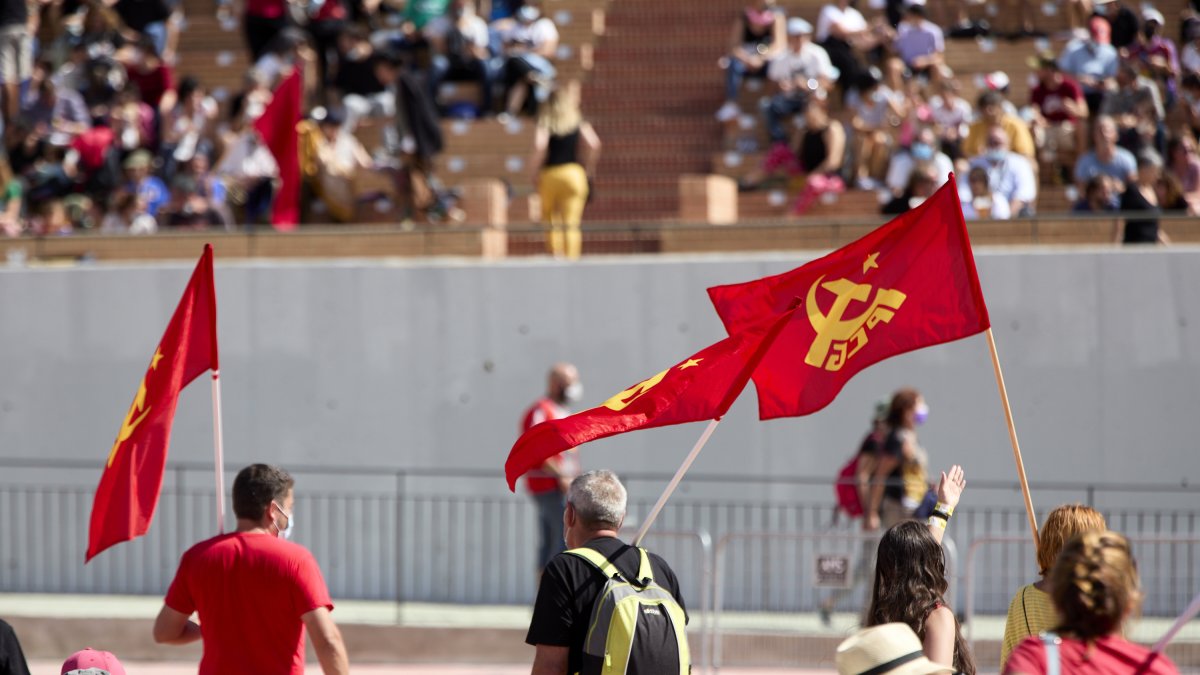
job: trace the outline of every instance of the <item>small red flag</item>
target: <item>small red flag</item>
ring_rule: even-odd
[[[681,362],[616,394],[598,406],[567,417],[543,422],[531,428],[516,441],[505,464],[506,478],[511,491],[521,476],[563,451],[593,440],[635,430],[659,427],[722,417],[748,383],[750,376],[780,332],[794,316],[794,312],[787,311],[763,324],[753,326],[704,349]]]
[[[204,252],[162,337],[108,456],[93,502],[85,563],[110,546],[145,534],[153,518],[162,484],[173,418],[179,392],[206,370],[218,370],[218,352],[216,334],[216,301],[213,281],[212,248],[206,244]]]
[[[847,246],[789,272],[749,282],[709,288],[709,296],[730,335],[782,310],[796,297],[804,299],[799,318],[788,325],[754,374],[761,419],[812,414],[830,403],[850,378],[870,365],[899,354],[977,334],[989,328],[990,322],[982,295],[953,175],[948,182],[924,203]]]
[[[279,168],[280,186],[274,200],[271,217],[273,228],[282,231],[290,231],[295,229],[299,221],[301,181],[299,155],[299,136],[295,127],[302,117],[303,95],[302,69],[298,66],[277,87],[270,102],[254,125],[273,155]]]

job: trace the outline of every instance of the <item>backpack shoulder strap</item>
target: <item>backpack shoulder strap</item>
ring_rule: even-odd
[[[640,559],[637,584],[641,586],[644,586],[654,582],[653,574],[648,555],[646,549],[638,547]]]
[[[1038,635],[1044,646],[1047,663],[1046,675],[1061,675],[1062,670],[1060,650],[1061,638],[1056,634],[1052,632],[1044,632]]]
[[[580,547],[566,551],[567,554],[576,556],[588,562],[598,569],[606,578],[623,578],[617,567],[600,552],[587,547]]]
[[[595,567],[607,578],[618,578],[628,581],[616,566],[608,558],[598,551],[588,547],[580,547],[566,551],[566,553],[584,559]],[[632,583],[641,588],[654,582],[652,569],[647,552],[644,548],[637,547],[639,555],[639,565],[637,577]]]

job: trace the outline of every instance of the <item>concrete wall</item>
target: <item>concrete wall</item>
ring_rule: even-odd
[[[547,261],[383,263],[332,262],[219,264],[217,272],[227,468],[232,472],[251,460],[332,467],[475,469],[495,476],[465,480],[408,478],[408,495],[468,495],[482,500],[466,507],[416,497],[397,506],[394,476],[301,476],[298,538],[314,549],[338,597],[404,597],[443,601],[521,602],[532,596],[532,514],[525,500],[506,501],[501,469],[523,409],[543,390],[546,366],[560,358],[579,364],[589,406],[723,337],[703,289],[778,272],[805,262],[796,255],[595,259],[571,266]],[[91,490],[147,362],[186,281],[190,265],[0,269],[0,539],[9,543],[0,568],[0,590],[65,590],[156,593],[165,589],[180,550],[211,532],[210,475],[171,473],[162,510],[148,539],[118,548],[80,569]],[[1200,248],[1135,251],[983,251],[977,257],[1030,477],[1034,482],[1172,484],[1200,481],[1195,415],[1200,385]],[[972,483],[963,506],[1007,509],[1005,520],[973,520],[954,536],[1025,532],[1018,493],[985,485],[1014,483],[1013,461],[984,337],[977,337],[888,360],[859,375],[828,409],[807,418],[758,422],[753,391],[741,397],[692,470],[698,476],[817,477],[810,487],[685,480],[678,499],[830,504],[829,481],[859,442],[875,400],[904,384],[922,389],[933,411],[920,436],[936,468],[962,462]],[[701,424],[624,435],[584,446],[584,464],[630,472],[673,472],[700,432]],[[211,462],[209,385],[201,379],[181,397],[171,451],[171,462]],[[1109,508],[1185,509],[1191,519],[1153,526],[1127,518],[1121,527],[1195,536],[1196,491],[1099,492],[1096,503]],[[710,524],[705,513],[663,519],[668,526],[734,530],[762,526],[769,516],[731,508]],[[1039,509],[1086,497],[1082,490],[1050,486],[1033,492]],[[70,459],[93,463],[77,470],[12,469],[10,460]],[[770,527],[816,529],[827,516],[813,509]],[[653,500],[663,483],[647,480],[630,485],[635,501]],[[503,550],[499,569],[485,562],[481,550]],[[1000,579],[997,606],[1007,602],[1011,581]],[[345,495],[355,490],[384,496],[357,501]],[[1025,565],[1011,583],[1035,573]],[[699,579],[689,574],[692,598]]]

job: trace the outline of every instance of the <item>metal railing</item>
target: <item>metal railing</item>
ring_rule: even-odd
[[[816,533],[792,533],[768,531],[728,533],[719,539],[714,550],[713,626],[709,641],[713,650],[711,662],[715,673],[725,664],[724,639],[720,621],[726,606],[726,570],[732,543],[740,543],[740,553],[753,552],[756,543],[762,555],[753,557],[767,565],[773,560],[791,579],[780,580],[765,566],[763,585],[772,587],[777,601],[753,607],[739,606],[741,610],[777,616],[805,611],[815,611],[817,603],[816,571],[806,563],[818,554],[833,553],[859,557],[849,593],[856,607],[864,607],[873,582],[873,577],[859,578],[859,566],[872,567],[873,550],[879,539],[879,533],[821,532]],[[794,640],[790,646],[776,646],[775,663],[762,653],[769,650],[755,650],[753,665],[791,665],[802,663],[815,666],[828,665],[829,653],[796,653],[810,647],[823,648],[823,644]],[[951,538],[942,539],[946,557],[947,579],[957,579],[958,561],[957,547]],[[771,631],[772,618],[759,619],[753,631]],[[808,602],[788,603],[785,598],[792,594],[809,597]]]
[[[525,495],[507,493],[499,471],[288,466],[297,479],[296,540],[311,549],[321,565],[332,593],[339,598],[460,603],[527,604],[535,597],[535,508]],[[83,563],[93,491],[100,472],[99,463],[0,459],[0,591],[94,593],[161,594],[170,582],[180,555],[188,546],[215,533],[211,464],[169,464],[157,513],[148,536],[107,550],[85,568]],[[734,532],[849,533],[850,523],[836,523],[830,477],[747,477],[694,474],[663,511],[654,532],[707,532],[714,541]],[[1112,528],[1133,536],[1184,537],[1196,534],[1198,510],[1105,508],[1117,490],[1174,492],[1177,500],[1195,504],[1198,488],[1184,485],[1033,484],[1034,491],[1054,491],[1057,502],[1084,498],[1097,502]],[[814,595],[797,592],[788,565],[764,561],[761,549],[726,560],[726,608],[737,611],[764,607],[774,611],[815,612]],[[973,507],[970,500],[958,509],[946,535],[960,543],[999,534],[1023,535],[1027,526],[1014,482],[971,481],[972,494],[992,493],[1015,506],[1002,508]],[[623,476],[630,493],[630,522],[645,515],[669,476],[646,473]],[[1024,577],[1033,578],[1032,556],[1015,552],[998,554],[1000,564],[1011,564]],[[672,565],[686,567],[692,551],[663,549]],[[979,612],[1004,612],[1007,600],[980,599]],[[688,598],[704,594],[704,583],[681,578]]]

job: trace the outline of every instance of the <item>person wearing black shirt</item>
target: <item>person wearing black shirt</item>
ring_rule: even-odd
[[[26,660],[14,630],[7,622],[0,620],[0,675],[30,675]]]
[[[1130,47],[1137,39],[1139,28],[1139,18],[1135,12],[1117,0],[1095,0],[1094,5],[1094,12],[1108,21],[1111,27],[1111,43],[1114,48],[1121,49]]]
[[[1143,212],[1145,216],[1130,216],[1126,218],[1120,240],[1123,244],[1145,244],[1166,243],[1166,239],[1159,227],[1159,216],[1162,212],[1158,194],[1158,182],[1162,174],[1162,160],[1158,153],[1150,149],[1143,149],[1137,157],[1138,171],[1136,180],[1129,183],[1120,198],[1120,210],[1124,212]]]
[[[559,553],[546,567],[541,579],[526,642],[537,649],[531,675],[564,675],[581,672],[583,665],[583,647],[594,603],[607,582],[603,574],[584,559],[568,553]],[[568,549],[587,547],[600,552],[628,579],[636,578],[640,559],[638,548],[624,543],[617,536],[625,515],[627,494],[616,475],[609,471],[592,471],[580,475],[571,484],[564,516],[565,538]],[[649,552],[648,556],[655,582],[673,595],[681,608],[685,607],[676,575],[661,557]],[[662,640],[654,639],[652,644],[674,644],[673,636],[663,635]],[[677,659],[674,668],[657,669],[653,672],[679,672]]]

